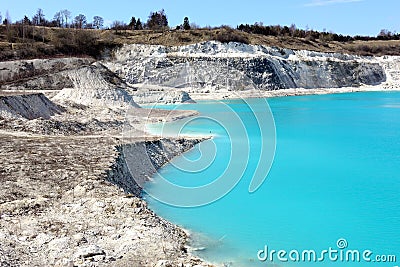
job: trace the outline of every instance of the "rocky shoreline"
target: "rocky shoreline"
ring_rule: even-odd
[[[183,229],[157,216],[140,197],[141,190],[135,181],[147,180],[153,172],[174,157],[193,147],[201,139],[162,139],[150,136],[144,132],[144,124],[178,119],[197,114],[193,111],[147,110],[139,107],[124,89],[124,84],[104,68],[95,65],[81,66],[79,60],[66,60],[67,63],[78,61],[78,66],[63,69],[61,75],[73,86],[54,93],[54,84],[49,84],[50,91],[0,91],[0,182],[2,186],[0,190],[0,266],[189,266],[211,266],[190,254],[187,245],[188,235]],[[138,159],[149,158],[148,162],[134,161],[128,172],[122,151],[124,147],[138,148],[131,151]],[[23,74],[22,81],[17,79],[13,85],[7,82],[6,87],[25,82],[34,86],[40,86],[37,75],[28,82]],[[46,81],[53,81],[52,74],[46,73]],[[128,128],[129,138],[123,136]]]
[[[174,157],[190,149],[203,139],[164,139],[146,134],[144,127],[145,123],[163,122],[195,115],[197,111],[173,111],[141,108],[138,104],[162,103],[191,103],[195,100],[261,97],[385,90],[398,90],[400,86],[400,57],[382,57],[376,58],[283,49],[232,43],[207,42],[183,47],[128,45],[112,52],[113,56],[99,61],[85,58],[45,59],[0,62],[0,184],[0,266],[212,266],[190,255],[186,242],[189,238],[184,230],[154,214],[141,197],[141,187],[157,169]],[[125,158],[131,156],[128,164]]]
[[[134,195],[125,193],[106,179],[121,186],[122,180],[129,182],[129,174],[124,171],[126,166],[121,156],[121,145],[115,138],[67,137],[18,137],[0,134],[2,162],[0,169],[2,183],[0,209],[0,266],[209,266],[198,259],[189,255],[186,245],[187,235],[183,230],[161,218],[148,209],[146,202]],[[164,140],[138,141],[132,144],[138,147],[160,144],[178,148],[172,156],[189,149],[201,140]],[[160,149],[149,149],[147,153],[157,154],[160,167],[167,159]],[[135,171],[141,174],[150,169],[147,165],[137,165]],[[127,191],[140,192],[126,188]]]
[[[107,180],[125,191],[126,193],[131,194],[137,197],[142,197],[142,190],[144,183],[148,182],[150,177],[160,168],[167,163],[173,158],[185,152],[193,147],[204,139],[189,138],[183,139],[157,139],[144,141],[130,142],[115,146],[118,152],[118,156],[108,172],[107,170]]]

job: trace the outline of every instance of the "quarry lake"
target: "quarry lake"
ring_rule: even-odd
[[[194,120],[188,119],[186,125],[176,122],[169,124],[170,128],[187,135],[211,135],[215,136],[174,160],[159,171],[147,185],[145,197],[152,209],[161,216],[189,230],[192,235],[192,247],[196,249],[193,253],[209,261],[232,266],[397,266],[400,258],[400,92],[364,92],[358,93],[286,97],[263,99],[249,99],[252,110],[241,100],[207,101],[177,106],[160,106],[160,108],[198,110],[203,119]],[[166,191],[165,184],[159,182],[161,178],[183,187],[200,187],[211,183],[228,169],[241,178],[232,190],[217,200],[198,207],[178,207],[160,202],[150,197]],[[265,111],[265,100],[269,105],[275,122],[276,136],[276,149],[273,164],[265,180],[257,190],[250,194],[249,189],[254,172],[259,168],[269,169],[271,163],[260,161],[263,145],[273,134],[262,135],[262,123],[259,128],[256,122],[257,114]],[[231,133],[239,133],[243,124],[246,131],[243,141],[250,153],[232,157]],[[241,122],[228,124],[209,119],[228,111],[221,106],[229,107]],[[210,153],[214,155],[206,166],[195,171],[192,165]],[[148,125],[151,132],[161,131],[161,125]]]

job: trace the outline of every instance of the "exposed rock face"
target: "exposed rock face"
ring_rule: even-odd
[[[65,73],[73,84],[73,88],[66,88],[60,91],[52,100],[63,103],[68,102],[72,102],[76,104],[88,106],[102,106],[112,108],[125,108],[129,106],[139,107],[125,89],[127,86],[114,74],[99,63],[94,64],[89,66],[85,66],[74,70],[71,70]]]
[[[222,44],[217,42],[207,42],[203,43],[179,47],[170,47],[143,45],[126,45],[115,52],[115,60],[104,63],[130,84],[158,85],[167,87],[184,88],[190,92],[206,88],[212,90],[218,90],[223,87],[233,90],[255,89],[270,90],[292,88],[322,88],[355,87],[361,85],[376,85],[386,81],[385,71],[375,58],[347,55],[322,53],[307,51],[299,51],[261,46],[248,45],[237,43]]]
[[[312,89],[369,86],[378,85],[384,88],[398,88],[400,84],[400,57],[364,57],[331,53],[324,53],[308,51],[296,51],[271,47],[233,43],[223,44],[213,41],[178,47],[170,47],[146,45],[126,45],[114,51],[112,57],[107,57],[103,61],[93,63],[91,59],[70,58],[31,60],[0,62],[0,89],[13,90],[47,90],[46,94],[53,96],[59,90],[66,89],[57,96],[56,101],[74,101],[78,104],[117,107],[132,100],[140,104],[157,103],[178,103],[193,102],[189,95],[208,93],[223,93],[229,91],[242,92],[247,89],[269,91],[278,89],[297,88]],[[77,91],[70,89],[82,89]],[[54,90],[53,94],[48,90]],[[131,98],[124,91],[128,92]]]
[[[74,102],[72,103],[88,106],[98,106],[123,108],[127,106],[132,105],[138,107],[138,106],[133,100],[131,96],[124,90],[119,88],[111,89],[105,89],[96,88],[92,89],[64,89],[52,99],[55,101],[64,102]]]
[[[0,62],[0,89],[7,90],[61,90],[65,88],[96,88],[109,89],[117,87],[120,88],[127,88],[126,84],[115,74],[98,62],[92,64],[92,60],[76,58],[61,58],[59,59],[41,59],[21,61]]]
[[[167,88],[159,88],[161,89],[154,88],[150,89],[145,87],[135,90],[137,91],[130,92],[135,103],[140,104],[145,104],[156,103],[165,104],[188,103],[196,103],[190,96],[188,92],[177,89],[172,89],[168,90]]]
[[[97,62],[91,65],[78,68],[70,71],[66,73],[72,82],[74,88],[85,89],[101,88],[102,89],[113,89],[117,87],[126,88],[126,84],[116,75],[110,71],[101,64]]]
[[[119,155],[112,167],[107,173],[107,180],[123,189],[127,192],[139,197],[141,196],[143,184],[154,174],[156,170],[165,164],[174,157],[188,150],[201,141],[200,139],[182,139],[178,140],[162,139],[161,140],[145,141],[121,145],[117,147]]]
[[[396,89],[400,88],[400,57],[389,56],[385,56],[377,59],[385,71],[386,75],[386,81],[383,85],[384,88],[389,89]]]
[[[31,119],[41,118],[48,119],[52,116],[56,114],[60,114],[64,109],[56,105],[52,102],[45,96],[41,93],[37,94],[0,96],[0,118],[7,119],[26,119],[33,120]]]
[[[87,58],[58,58],[54,59],[44,59],[22,60],[0,62],[0,89],[27,90],[58,90],[65,88],[72,87],[72,83],[65,74],[66,71],[90,64],[94,61],[88,58]]]

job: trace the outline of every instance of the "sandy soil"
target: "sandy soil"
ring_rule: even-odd
[[[27,105],[21,105],[13,100],[21,98],[8,95],[3,108],[4,112],[12,111],[19,116],[4,116],[0,118],[0,184],[0,266],[211,266],[190,255],[187,245],[188,235],[184,230],[159,217],[147,208],[147,204],[140,197],[140,191],[131,175],[135,174],[151,176],[155,166],[143,164],[134,165],[132,173],[128,171],[120,148],[124,145],[133,144],[144,149],[134,151],[138,158],[148,157],[147,147],[158,148],[151,153],[156,155],[156,167],[160,167],[173,157],[189,149],[202,140],[160,140],[143,132],[145,121],[157,122],[169,119],[174,120],[197,113],[192,111],[183,112],[160,110],[151,111],[134,106],[118,108],[114,106],[98,105],[86,106],[73,103],[62,102],[62,113],[47,117],[47,107],[52,108],[54,104],[40,94],[43,101],[38,112],[32,112],[29,100],[38,98],[38,94],[28,94],[23,97]],[[128,108],[130,117],[130,126],[134,131],[130,139],[123,136]],[[172,154],[166,155],[162,148],[169,148]]]

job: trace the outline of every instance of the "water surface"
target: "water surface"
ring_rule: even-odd
[[[199,134],[215,134],[214,140],[204,142],[202,149],[216,149],[217,153],[213,163],[203,171],[195,173],[185,172],[171,165],[165,167],[159,172],[169,180],[183,186],[200,186],[211,182],[228,164],[239,165],[243,161],[248,161],[248,166],[237,186],[226,196],[208,205],[194,208],[179,208],[167,205],[148,197],[149,205],[161,216],[193,232],[193,246],[203,249],[195,253],[209,261],[240,266],[395,266],[399,264],[370,262],[350,263],[326,259],[322,262],[283,262],[278,260],[261,262],[257,259],[257,252],[267,245],[270,250],[315,250],[318,254],[325,249],[338,249],[336,242],[341,238],[347,240],[347,250],[372,251],[372,260],[377,255],[396,255],[400,259],[400,92],[369,92],[312,96],[299,96],[268,99],[276,124],[276,151],[274,163],[264,184],[254,193],[248,193],[249,184],[260,154],[260,131],[255,125],[254,117],[240,100],[223,101],[239,115],[247,129],[251,155],[249,159],[240,157],[229,159],[230,149],[229,139],[222,126],[207,120],[199,120],[186,126],[183,132]],[[178,108],[199,110],[202,115],[211,115],[221,111],[221,103],[217,101],[205,101],[197,104],[184,105]],[[173,163],[183,166],[191,164],[187,159],[197,160],[202,155],[196,148],[175,159]],[[146,187],[150,192],[160,190],[154,182]],[[261,101],[256,112],[262,112],[265,107]],[[255,99],[253,103],[256,107],[259,100]]]

